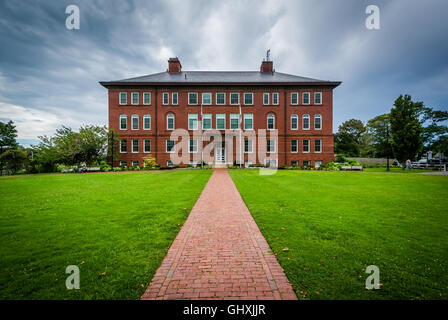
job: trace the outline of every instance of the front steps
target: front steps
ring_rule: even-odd
[[[229,166],[229,164],[227,163],[213,163],[212,168],[217,168],[215,169],[222,168],[228,168]]]

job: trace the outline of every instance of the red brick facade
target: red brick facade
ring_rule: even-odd
[[[142,158],[146,156],[143,143],[145,139],[150,140],[150,154],[154,156],[159,164],[165,166],[170,159],[171,154],[166,152],[166,141],[170,136],[173,130],[167,130],[167,115],[172,114],[175,118],[175,129],[188,129],[188,114],[198,114],[198,127],[200,127],[202,97],[202,93],[211,93],[211,105],[202,105],[202,114],[212,114],[212,128],[216,129],[216,114],[225,114],[225,129],[230,130],[230,114],[239,114],[239,105],[230,105],[230,93],[239,93],[242,114],[253,114],[253,124],[254,130],[242,130],[242,134],[258,133],[258,129],[267,129],[267,116],[272,113],[275,117],[275,128],[278,134],[278,140],[274,150],[278,153],[278,165],[290,166],[294,163],[300,166],[306,164],[315,165],[318,160],[323,164],[334,160],[333,124],[333,89],[337,85],[289,84],[212,84],[208,85],[202,84],[132,84],[127,85],[122,83],[115,85],[107,84],[109,101],[109,127],[114,129],[127,143],[126,153],[120,153],[120,161],[115,162],[113,166],[118,166],[121,160],[129,166],[137,160],[140,167],[144,165]],[[229,145],[226,150],[228,164],[230,159],[239,160],[236,151],[236,138],[231,151]],[[197,92],[197,105],[188,105],[188,95],[192,92]],[[180,72],[180,62],[169,60],[171,72]],[[244,105],[244,93],[253,93],[253,105]],[[225,93],[225,105],[217,105],[216,93]],[[120,130],[120,115],[126,115],[127,121],[127,130]],[[144,115],[150,115],[150,129],[145,131],[143,121]],[[132,130],[132,115],[138,115],[138,130]],[[298,127],[295,131],[291,129],[292,115],[297,115]],[[309,130],[303,129],[303,118],[305,114],[309,115]],[[138,152],[132,153],[132,139],[138,139]],[[311,94],[309,104],[303,104],[303,95],[306,91]],[[321,123],[321,129],[315,129],[315,115],[320,115]],[[143,103],[143,93],[150,93],[150,105]],[[291,145],[291,140],[298,140],[297,152],[292,152]],[[127,104],[120,104],[120,93],[126,93],[127,99]],[[291,94],[298,92],[298,104],[292,104]],[[138,104],[132,104],[132,93],[138,93]],[[169,93],[169,104],[163,104],[163,93]],[[315,93],[321,93],[321,104],[315,104]],[[172,104],[172,93],[177,93],[178,101],[176,105]],[[309,140],[309,152],[304,152],[304,140]],[[315,150],[316,139],[321,141],[321,151]],[[269,93],[269,104],[264,105],[264,93]],[[278,93],[278,104],[273,105],[273,93]],[[244,154],[244,162],[248,161],[250,154]],[[265,159],[255,159],[256,163],[263,163]],[[234,129],[233,133],[238,137],[240,131]],[[253,152],[256,153],[256,145],[253,145]],[[191,161],[194,154],[189,154]],[[225,130],[220,130],[223,135]],[[204,142],[205,147],[209,142]]]

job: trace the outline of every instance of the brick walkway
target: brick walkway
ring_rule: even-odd
[[[226,170],[215,170],[181,230],[177,236],[147,289],[141,298],[146,299],[287,299],[292,300],[297,298],[281,267],[252,217]]]

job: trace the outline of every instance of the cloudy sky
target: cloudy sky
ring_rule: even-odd
[[[269,47],[276,71],[329,80],[338,80],[344,83],[334,91],[334,131],[345,120],[355,117],[364,121],[388,111],[398,95],[408,93],[414,98],[438,109],[448,110],[448,0],[389,0],[385,1],[343,0],[297,1],[261,0],[123,1],[1,0],[0,5],[0,121],[11,119],[16,122],[22,144],[36,142],[37,136],[53,134],[55,129],[63,124],[76,128],[84,124],[107,124],[107,91],[97,83],[101,80],[114,80],[165,71],[168,57],[176,56],[180,58],[184,70],[258,70],[266,51]],[[67,6],[73,4],[79,6],[81,21],[80,30],[67,30],[65,24]],[[380,9],[380,30],[369,30],[365,27],[366,7],[375,3]]]

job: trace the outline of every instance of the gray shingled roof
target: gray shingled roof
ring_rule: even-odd
[[[296,84],[319,85],[325,85],[338,86],[340,82],[321,80],[298,76],[277,72],[269,73],[265,73],[257,71],[184,71],[177,73],[170,73],[168,71],[133,78],[113,81],[101,81],[100,83],[106,87],[114,85],[158,85],[166,84],[177,85],[200,84],[219,84],[223,85],[230,84],[279,84],[292,85]]]

